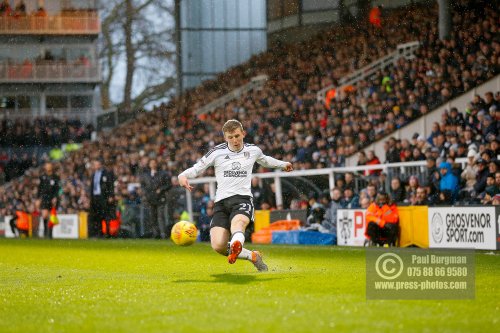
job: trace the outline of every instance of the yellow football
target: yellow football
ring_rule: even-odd
[[[192,244],[196,241],[197,237],[197,230],[196,226],[192,223],[187,221],[178,221],[173,227],[171,233],[171,238],[173,242],[177,245],[183,246],[187,246]]]

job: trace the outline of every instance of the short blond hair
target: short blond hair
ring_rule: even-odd
[[[233,132],[234,131],[238,129],[238,128],[244,131],[243,126],[239,121],[235,119],[231,119],[231,120],[226,121],[222,128],[223,133]]]

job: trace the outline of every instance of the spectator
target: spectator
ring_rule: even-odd
[[[456,107],[452,107],[449,112],[449,114],[446,123],[448,125],[464,127],[465,125],[465,121],[463,115],[464,114],[459,113],[457,108]]]
[[[393,177],[391,180],[390,198],[391,197],[395,203],[400,204],[404,202],[405,198],[405,189],[402,185],[401,180],[397,177]]]
[[[375,200],[377,193],[376,186],[373,184],[368,184],[365,190],[366,196],[369,199],[370,203],[375,202]]]
[[[479,158],[476,162],[476,169],[477,167],[476,176],[476,182],[473,187],[475,192],[476,196],[484,192],[484,191],[486,187],[486,180],[489,173],[489,171],[487,167],[486,168],[487,161],[482,158]]]
[[[424,179],[423,184],[425,184],[430,187],[431,191],[431,193],[435,193],[439,188],[440,174],[438,169],[436,166],[436,162],[435,158],[431,157],[429,157],[426,161],[426,171],[425,173],[426,175]]]
[[[367,165],[367,161],[368,163],[367,157],[364,151],[360,151],[359,153],[358,151],[358,159],[357,166],[363,166]]]
[[[414,147],[412,151],[412,155],[410,159],[412,161],[420,161],[425,160],[425,155],[422,154],[422,150],[418,147]],[[418,142],[424,142],[422,141],[418,140],[420,141]]]
[[[166,223],[165,219],[166,199],[166,194],[170,187],[170,176],[163,170],[158,170],[158,163],[155,158],[151,158],[148,164],[149,168],[141,175],[141,187],[146,207],[149,212],[149,218],[146,224],[146,231],[151,233],[151,237],[165,239],[166,237]]]
[[[445,191],[449,191],[451,203],[454,203],[457,197],[459,188],[458,185],[458,180],[456,176],[452,172],[452,168],[450,163],[446,162],[441,162],[440,167],[439,165],[441,177],[439,190],[442,194]]]
[[[9,0],[3,0],[3,1],[0,5],[0,15],[9,16],[11,13],[11,9],[10,5]]]
[[[47,17],[48,15],[44,7],[42,6],[40,6],[36,12],[35,15],[37,17]]]
[[[198,220],[198,222],[197,226],[200,234],[199,235],[199,240],[203,242],[209,242],[210,240],[210,224],[213,216],[214,210],[214,202],[213,200],[209,200],[206,205],[206,208],[202,211]]]
[[[488,165],[488,169],[489,173],[494,174],[499,170],[498,164],[499,166],[500,161],[495,158],[491,160]]]
[[[405,198],[404,202],[407,203],[411,203],[416,197],[417,190],[419,187],[419,182],[418,178],[414,175],[413,175],[409,178],[407,187],[405,190]]]
[[[451,191],[449,190],[440,190],[438,194],[435,203],[435,205],[440,206],[448,206],[453,205],[454,201],[453,200],[453,195]]]
[[[390,185],[387,179],[387,174],[383,172],[379,175],[378,180],[378,187],[376,188],[376,192],[379,193],[383,192],[385,193],[389,193],[390,189]]]
[[[334,188],[331,192],[331,200],[329,204],[326,208],[324,219],[322,225],[331,233],[336,235],[337,215],[337,210],[342,207],[341,205],[342,193],[340,188]]]
[[[425,188],[420,186],[417,189],[415,199],[416,200],[412,202],[412,205],[419,206],[427,206],[431,203],[430,202],[428,199],[428,195]]]
[[[259,178],[255,177],[253,177],[251,183],[251,190],[253,197],[254,208],[257,210],[261,209],[261,205],[263,200],[264,192],[264,191],[260,184]]]
[[[345,179],[345,176],[341,174],[337,174],[335,178],[335,187],[339,188],[342,192],[345,187],[346,185]]]
[[[366,209],[368,208],[370,204],[370,201],[366,196],[360,199],[360,203],[361,209]]]
[[[378,157],[376,156],[374,151],[373,150],[369,150],[367,154],[367,160],[366,165],[377,165],[381,163]],[[366,171],[365,175],[378,175],[380,174],[382,170],[380,169],[373,169],[375,170],[370,170]]]
[[[264,192],[263,199],[261,205],[261,209],[266,210],[274,210],[278,208],[276,202],[276,186],[274,182],[269,185],[264,187],[263,186]],[[310,193],[309,202],[309,208],[312,207],[313,203],[317,201],[318,197],[318,193]]]
[[[102,223],[105,223],[106,227],[105,230],[108,232],[110,221],[116,217],[114,191],[114,184],[115,178],[112,172],[103,167],[103,159],[100,158],[93,161],[93,173],[91,178],[90,193],[91,200],[90,205],[88,233],[90,237],[101,237],[109,235],[103,232]]]
[[[487,181],[485,191],[481,195],[482,198],[481,201],[482,204],[492,204],[492,203],[494,196],[500,193],[500,188],[496,185],[495,174],[491,173],[487,175]]]
[[[469,198],[471,194],[474,189],[474,186],[476,182],[477,172],[476,174],[475,160],[476,152],[473,150],[469,150],[467,157],[467,163],[464,169],[461,174],[461,178],[465,183],[465,187],[463,187],[461,192],[467,197]]]
[[[432,124],[431,133],[427,140],[427,141],[430,145],[434,145],[434,141],[441,132],[439,125],[440,124],[436,122]]]
[[[15,9],[15,15],[18,16],[26,16],[26,6],[24,2],[24,0],[20,0],[16,6]]]
[[[346,172],[344,175],[345,182],[343,187],[344,189],[348,187],[352,188],[354,190],[356,187],[355,181],[355,177],[353,173],[351,172]]]
[[[401,162],[400,155],[400,150],[397,148],[396,143],[397,145],[396,138],[392,137],[388,140],[388,144],[386,154],[386,162],[384,163],[396,163]]]
[[[359,200],[358,196],[354,194],[354,190],[351,186],[347,186],[344,190],[344,195],[340,203],[342,208],[349,209],[361,208],[360,207]]]

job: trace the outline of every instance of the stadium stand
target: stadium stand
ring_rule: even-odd
[[[24,174],[25,170],[39,165],[40,163],[49,159],[50,150],[55,147],[59,147],[63,144],[72,143],[80,143],[91,138],[91,134],[94,130],[92,124],[83,124],[79,119],[61,119],[47,116],[34,119],[23,119],[19,118],[15,119],[7,118],[0,119],[0,165],[5,175],[5,181],[9,181]]]
[[[221,141],[220,124],[226,119],[239,118],[248,131],[247,141],[257,144],[277,158],[293,161],[295,170],[343,166],[346,157],[357,153],[369,143],[379,139],[425,114],[437,106],[499,74],[498,11],[485,3],[482,7],[462,1],[454,9],[452,37],[446,41],[438,40],[437,6],[418,6],[390,11],[385,18],[383,28],[361,27],[338,27],[318,35],[310,41],[292,45],[280,45],[226,72],[147,114],[108,133],[100,133],[97,142],[84,142],[81,149],[56,165],[62,181],[62,199],[60,211],[73,212],[88,209],[89,161],[103,156],[117,177],[116,193],[122,203],[132,199],[126,185],[139,182],[138,171],[145,167],[148,157],[157,156],[160,165],[172,175],[192,165],[208,148]],[[386,156],[378,156],[385,163],[427,159],[439,162],[467,156],[475,144],[475,154],[482,160],[473,160],[467,167],[471,174],[464,179],[471,180],[456,200],[484,201],[486,189],[481,187],[472,193],[471,189],[475,165],[482,165],[486,156],[492,171],[498,167],[498,123],[500,103],[500,92],[492,92],[474,99],[467,110],[450,110],[435,127],[433,135],[423,140],[418,135],[410,140],[389,139]],[[416,40],[422,44],[412,60],[400,59],[396,65],[380,71],[368,80],[362,81],[330,102],[328,107],[316,99],[316,92],[336,82],[345,75],[383,56],[398,44]],[[21,177],[0,188],[0,201],[12,206],[18,201],[27,202],[33,212],[39,169],[30,169]],[[209,113],[196,118],[195,111],[219,97],[244,84],[259,74],[267,74],[269,79],[262,89],[253,90]],[[434,205],[439,203],[439,179],[432,178],[436,170],[430,169],[421,181]],[[379,181],[385,177],[389,183],[393,176],[377,173],[365,176],[366,184],[374,184],[379,191],[387,187]],[[412,184],[407,202],[411,204],[417,201],[415,184]],[[355,193],[361,203],[367,196],[365,187]],[[404,187],[408,187],[409,179],[402,179]],[[462,176],[462,170],[454,169],[454,173]]]

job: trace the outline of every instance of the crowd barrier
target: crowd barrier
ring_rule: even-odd
[[[132,203],[134,204],[125,204],[121,212],[121,218],[120,231],[118,237],[131,238],[136,238],[141,237],[152,230],[147,230],[146,222],[149,217],[149,210],[145,205]],[[53,238],[76,239],[76,238],[83,239],[88,238],[88,213],[83,211],[76,214],[58,214],[59,221],[59,225],[54,226],[53,233]],[[29,214],[29,230],[26,236],[31,237],[43,237],[43,226],[39,217],[33,218]],[[11,238],[16,236],[12,233],[9,222],[12,216],[0,216],[0,237],[4,237]],[[167,215],[167,208],[165,205],[164,216],[166,227],[171,223]]]
[[[81,212],[78,214],[63,214],[57,215],[59,223],[53,227],[52,235],[54,239],[85,239],[88,237],[87,228],[87,212]],[[43,238],[44,232],[44,228],[43,223],[40,222],[40,218],[34,218],[29,214],[29,225],[26,237]],[[17,236],[12,231],[10,225],[11,216],[0,216],[0,236],[8,238],[13,238]]]
[[[400,218],[400,234],[398,243],[399,247],[442,248],[500,250],[500,206],[460,206],[438,207],[416,206],[399,206],[398,210]],[[304,231],[298,230],[301,221],[305,221],[305,210],[260,211],[255,211],[255,233],[262,237],[253,237],[258,243],[283,243],[304,244],[304,238],[307,244],[332,244],[331,238],[316,240],[315,235],[306,235]],[[365,243],[366,220],[365,216],[366,210],[360,209],[338,209],[337,214],[337,245],[362,247]],[[77,214],[58,214],[59,224],[53,228],[53,238],[60,239],[84,239],[88,237],[87,230],[87,212],[81,212]],[[138,225],[135,220],[143,220],[142,211],[129,209],[126,211],[134,216],[128,218],[125,213],[122,228],[127,228],[128,224],[139,226],[138,235],[145,230],[142,221]],[[43,237],[43,226],[38,219],[29,217],[29,224],[28,237]],[[10,238],[15,237],[10,228],[10,216],[0,216],[0,237]],[[283,224],[287,222],[294,222],[292,226],[284,228],[276,228],[270,224],[274,222]]]
[[[451,248],[493,250],[500,249],[500,206],[464,206],[442,207],[411,206],[398,207],[400,219],[400,229],[399,246],[404,247],[415,246],[423,248]],[[340,209],[337,213],[337,244],[347,246],[363,246],[365,241],[364,232],[366,228],[365,210],[357,209]]]

